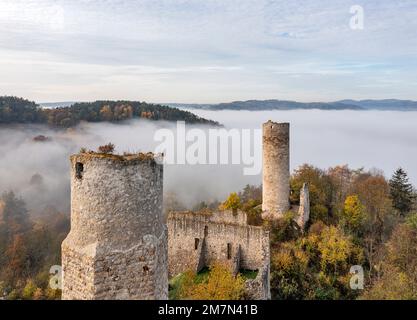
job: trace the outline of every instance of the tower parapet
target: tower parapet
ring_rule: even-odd
[[[158,157],[150,153],[125,156],[91,153],[83,153],[71,156],[71,230],[62,245],[63,288],[62,299],[168,299],[167,232],[162,209],[163,187],[163,167],[160,163]]]
[[[263,217],[267,219],[275,219],[280,217],[290,209],[289,199],[290,185],[289,187],[290,173],[290,152],[289,147],[290,131],[290,127],[289,123],[277,123],[270,121],[263,124],[263,204],[262,202]]]

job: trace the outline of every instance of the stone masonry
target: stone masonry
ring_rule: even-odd
[[[263,124],[263,201],[262,206],[263,214],[263,218],[272,220],[279,218],[290,209],[289,198],[289,194],[290,188],[289,184],[290,178],[290,162],[289,141],[290,127],[289,123],[277,123],[270,121]]]
[[[188,270],[197,271],[216,262],[224,263],[234,275],[243,269],[258,271],[257,278],[245,281],[246,291],[248,299],[270,299],[270,255],[269,232],[262,227],[248,225],[246,213],[238,211],[200,212],[170,212],[166,227],[162,211],[163,179],[163,167],[157,156],[149,153],[126,156],[88,152],[71,156],[71,231],[62,244],[63,289],[62,299],[168,299],[168,278]],[[290,209],[298,211],[297,222],[303,230],[310,216],[309,186],[305,183],[300,193],[300,207],[290,208],[289,124],[269,121],[263,125],[263,191],[262,218],[272,220],[277,219]]]
[[[235,274],[242,269],[259,271],[257,278],[246,282],[247,293],[251,299],[270,299],[269,278],[270,252],[269,243],[269,232],[261,227],[247,225],[247,215],[243,212],[221,211],[212,213],[204,212],[171,212],[168,216],[168,248],[169,276],[171,277],[188,270],[199,272],[204,266],[209,266],[216,262],[220,262],[229,267],[230,271]]]
[[[303,232],[309,220],[310,216],[310,206],[309,191],[308,184],[304,183],[302,188],[300,191],[300,205],[298,211],[298,215],[296,221],[299,226]]]
[[[129,156],[121,156],[90,153],[84,153],[71,156],[71,230],[62,245],[63,288],[62,299],[168,299],[167,240],[167,232],[162,210],[163,186],[163,167],[153,154],[141,154]]]

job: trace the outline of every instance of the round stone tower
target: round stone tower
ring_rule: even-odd
[[[91,153],[84,153],[71,156],[71,231],[62,244],[62,299],[168,299],[167,234],[162,210],[163,190],[163,167],[156,156],[150,153],[125,156]]]
[[[289,139],[289,133],[290,127],[289,123],[277,123],[270,121],[263,124],[263,204],[262,202],[263,217],[267,219],[275,219],[281,217],[283,213],[287,212],[290,208],[289,201],[289,195],[290,189],[289,182],[290,178]]]

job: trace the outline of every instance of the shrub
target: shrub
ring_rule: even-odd
[[[241,275],[239,273],[236,277],[232,275],[228,268],[221,264],[215,264],[210,267],[210,272],[207,277],[202,280],[196,275],[191,272],[186,272],[181,282],[180,295],[181,299],[202,300],[239,300],[243,298],[245,292],[244,289],[244,281]]]
[[[234,211],[235,211],[241,208],[241,201],[237,193],[231,193],[228,198],[222,205],[222,209],[230,209]]]
[[[24,288],[22,292],[22,298],[26,300],[28,300],[32,299],[34,294],[37,289],[36,285],[35,284],[32,280],[29,280]]]
[[[98,150],[100,153],[107,154],[111,154],[113,153],[115,149],[115,145],[111,143],[109,143],[105,145],[99,146]]]

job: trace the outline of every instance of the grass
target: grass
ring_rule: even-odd
[[[210,269],[208,267],[204,267],[200,272],[198,272],[195,278],[195,281],[193,281],[197,284],[201,283],[207,280],[209,276],[210,272]]]
[[[239,271],[239,272],[245,281],[246,280],[250,279],[254,279],[256,278],[258,274],[258,270],[247,270],[243,269]]]
[[[184,278],[184,273],[181,273],[176,276],[169,281],[169,300],[178,300],[179,298],[179,290],[181,286],[182,282]]]
[[[174,277],[169,281],[169,300],[179,300],[180,289],[182,285],[185,275],[186,274],[182,273]],[[198,284],[203,282],[207,280],[209,276],[210,272],[210,270],[208,267],[204,267],[200,272],[198,272],[194,279],[194,283]]]

